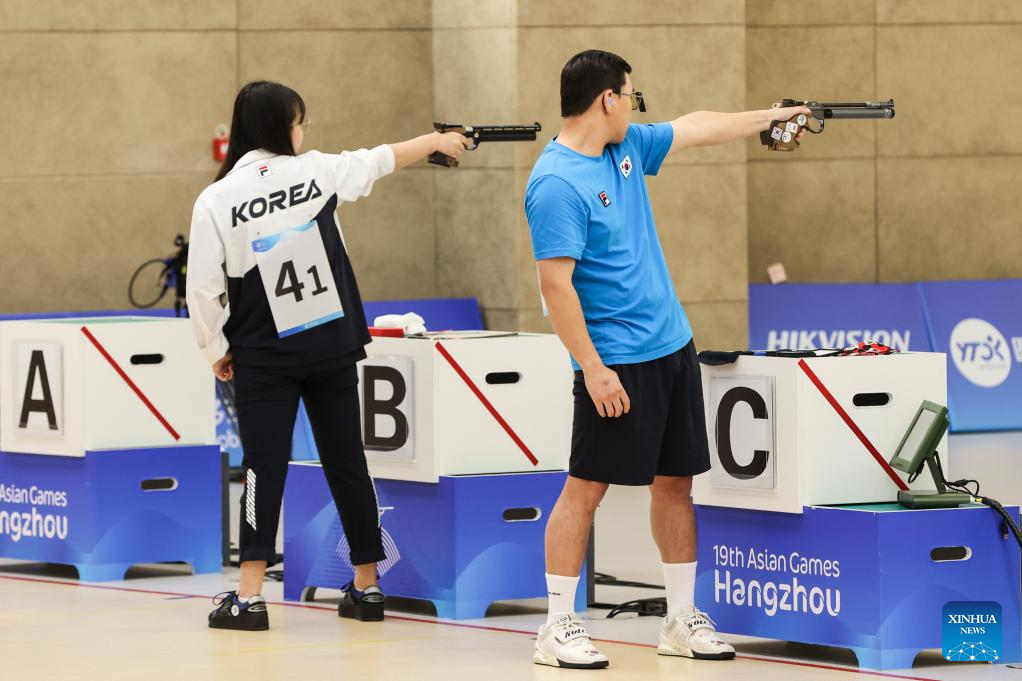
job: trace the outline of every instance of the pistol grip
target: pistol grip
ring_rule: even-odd
[[[760,133],[761,142],[772,151],[792,151],[800,145],[796,138],[803,130],[807,129],[811,132],[819,132],[813,129],[818,120],[804,114],[798,114],[786,121],[772,121],[768,129]],[[820,125],[820,131],[822,131],[822,125]]]
[[[428,156],[428,162],[430,163],[447,167],[458,167],[459,163],[456,159],[447,156],[440,152],[434,152]]]

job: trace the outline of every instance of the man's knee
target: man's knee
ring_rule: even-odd
[[[609,485],[604,483],[586,480],[569,476],[566,482],[561,496],[564,501],[576,509],[594,512],[604,497]]]
[[[691,502],[692,481],[692,477],[656,476],[650,490],[653,495],[658,497],[671,498],[687,502]]]

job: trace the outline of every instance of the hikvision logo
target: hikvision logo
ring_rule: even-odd
[[[768,336],[767,350],[781,350],[785,349],[800,350],[827,349],[840,349],[865,341],[873,341],[900,351],[909,351],[911,330],[824,330],[769,330]]]
[[[1012,361],[1010,348],[1005,338],[998,328],[985,320],[977,318],[969,318],[961,321],[954,327],[950,336],[949,345],[953,361],[958,370],[966,379],[980,387],[993,388],[1004,382],[1010,374]]]

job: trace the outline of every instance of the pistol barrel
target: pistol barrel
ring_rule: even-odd
[[[542,128],[538,122],[532,125],[481,126],[472,126],[471,130],[474,136],[481,141],[531,141],[537,139],[537,134]]]
[[[542,128],[539,122],[529,125],[508,125],[486,126],[458,125],[434,122],[434,128],[439,132],[455,131],[470,139],[468,150],[474,150],[481,142],[504,142],[533,141],[537,139],[537,134]],[[458,167],[458,160],[447,157],[438,151],[429,156],[428,162],[449,167]]]
[[[825,119],[887,119],[895,117],[895,112],[893,108],[876,108],[852,107],[822,105]]]
[[[808,107],[814,111],[814,115],[819,119],[821,112],[824,119],[889,119],[895,116],[895,104],[893,99],[882,101],[844,102],[818,102],[811,100],[783,99],[782,106],[794,106],[803,105]]]

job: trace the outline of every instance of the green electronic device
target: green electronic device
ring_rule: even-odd
[[[905,507],[915,509],[952,508],[974,501],[969,494],[948,491],[944,483],[944,477],[938,456],[937,447],[948,427],[948,411],[946,407],[924,400],[921,404],[890,462],[891,467],[910,474],[909,482],[913,482],[921,472],[924,465],[928,468],[936,487],[934,492],[926,491],[898,490],[898,503]]]

